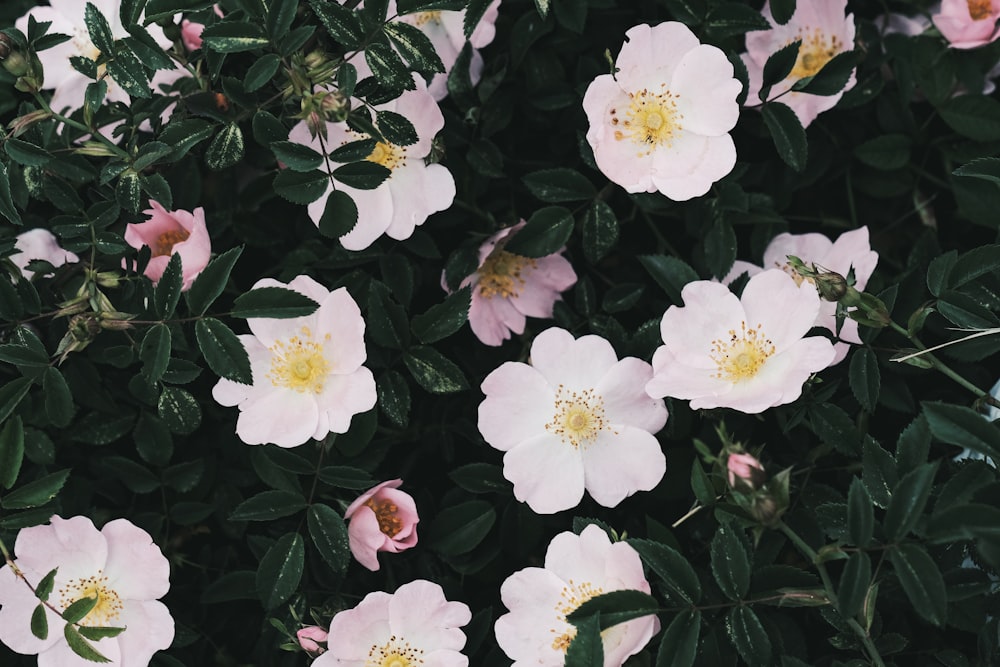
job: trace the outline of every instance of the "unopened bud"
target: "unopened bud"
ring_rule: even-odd
[[[123,313],[115,311],[105,312],[100,314],[100,328],[110,330],[124,330],[131,329],[133,325],[128,320],[132,319],[136,316],[128,313]]]
[[[51,112],[44,110],[35,110],[16,118],[8,124],[8,128],[12,130],[12,136],[17,137],[24,133],[28,128],[36,123],[43,121],[51,117]]]
[[[350,102],[337,92],[331,92],[323,95],[319,101],[319,108],[326,119],[332,122],[340,122],[345,121],[350,110]]]
[[[847,281],[841,274],[834,272],[822,272],[816,274],[813,279],[820,295],[824,300],[834,302],[841,301],[851,288]]]
[[[89,141],[82,143],[84,144],[73,151],[78,154],[94,157],[110,157],[114,155],[106,145],[96,141]]]
[[[327,137],[327,129],[325,119],[317,112],[314,111],[309,113],[305,120],[310,133],[313,138],[320,137],[325,141]]]
[[[21,77],[27,74],[30,69],[30,61],[25,57],[23,53],[18,50],[8,48],[7,54],[3,57],[2,62],[4,68],[7,72],[16,77]]]
[[[763,466],[758,459],[747,453],[730,453],[726,461],[729,485],[735,489],[753,490],[759,488],[766,479]]]
[[[119,286],[120,280],[120,276],[117,272],[106,271],[104,272],[97,272],[93,275],[95,280],[99,286],[107,288],[115,288]]]
[[[306,66],[311,69],[319,67],[328,62],[328,57],[323,51],[315,50],[309,53],[305,56],[303,61]]]
[[[5,60],[8,56],[16,47],[14,40],[7,35],[0,32],[0,60]]]
[[[326,644],[328,637],[328,632],[317,626],[308,626],[297,631],[296,637],[300,645],[306,653],[314,657],[318,656],[326,651],[325,647],[320,644]]]

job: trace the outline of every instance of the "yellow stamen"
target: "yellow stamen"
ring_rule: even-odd
[[[566,389],[563,385],[558,385],[554,405],[554,415],[552,421],[545,425],[546,430],[560,437],[562,441],[576,448],[594,441],[602,431],[609,429],[605,416],[603,398],[591,389],[583,390],[579,392]]]
[[[366,160],[382,165],[391,171],[398,166],[405,164],[405,149],[386,142],[378,142]]]
[[[776,348],[761,330],[761,325],[748,329],[745,322],[741,322],[740,331],[730,330],[727,338],[712,340],[710,356],[717,365],[718,371],[713,377],[733,382],[749,379],[757,375],[769,357],[775,353]]]
[[[302,327],[299,335],[293,336],[287,340],[276,341],[269,349],[272,353],[271,366],[267,376],[274,386],[288,388],[300,393],[310,392],[316,394],[322,393],[325,380],[332,369],[332,365],[324,355],[323,343],[331,339],[328,333],[322,342],[313,342],[311,330],[307,327]]]
[[[478,289],[480,296],[489,299],[499,296],[501,298],[517,298],[521,292],[526,283],[524,275],[527,269],[534,269],[538,266],[536,260],[507,252],[497,247],[487,258],[477,272],[479,276]]]
[[[424,664],[423,657],[424,653],[422,649],[412,647],[409,642],[400,641],[394,634],[385,645],[380,646],[376,645],[372,646],[363,667],[417,667]]]
[[[397,516],[398,506],[387,500],[377,500],[373,498],[363,503],[375,513],[379,526],[381,532],[391,538],[398,534],[402,528],[402,520]]]
[[[682,129],[681,122],[683,116],[677,109],[676,96],[666,90],[656,93],[644,89],[637,92],[628,94],[631,100],[629,107],[621,119],[617,108],[610,108],[611,124],[617,128],[614,133],[615,140],[628,139],[642,148],[637,156],[649,155],[656,148],[662,146],[671,147],[674,136]]]
[[[584,603],[593,598],[604,593],[603,588],[594,586],[589,581],[576,585],[571,578],[561,592],[561,599],[555,610],[559,621],[565,622],[567,616]],[[557,635],[551,645],[554,650],[565,652],[576,634],[576,628],[572,628]],[[557,629],[549,629],[554,634],[558,633]]]
[[[151,249],[153,257],[162,256],[166,256],[172,254],[174,245],[186,241],[191,234],[183,228],[162,233],[158,236]]]
[[[801,42],[796,63],[789,76],[798,79],[815,75],[821,69],[836,55],[845,49],[839,37],[825,34],[818,28],[810,30],[806,28],[800,31],[798,36]]]
[[[78,579],[67,584],[59,589],[60,605],[64,610],[72,603],[85,598],[97,598],[97,603],[79,623],[86,626],[105,627],[114,625],[119,622],[123,604],[117,592],[108,586],[108,578],[99,570],[97,575]]]
[[[992,12],[992,4],[990,0],[967,0],[968,7],[970,16],[973,20],[978,21],[989,18]]]

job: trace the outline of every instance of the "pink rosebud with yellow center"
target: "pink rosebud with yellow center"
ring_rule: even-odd
[[[1000,35],[1000,27],[997,27],[997,22],[1000,17],[1000,0],[942,0],[939,11],[931,16],[934,25],[947,40],[952,48],[961,49],[972,49],[997,40]]]
[[[372,572],[380,569],[376,552],[387,551],[393,553],[404,551],[415,545],[418,539],[416,529],[419,518],[414,500],[409,494],[398,490],[402,483],[401,478],[381,483],[364,493],[349,506],[345,513],[345,519],[349,520],[348,531],[350,549],[356,560]]]
[[[194,280],[208,264],[211,254],[211,243],[207,230],[204,209],[200,207],[191,212],[182,210],[168,211],[155,200],[150,200],[151,208],[142,212],[152,217],[146,222],[127,225],[124,236],[127,243],[137,249],[147,245],[153,253],[144,273],[155,285],[161,278],[173,254],[180,254],[183,273],[183,290],[189,289]]]

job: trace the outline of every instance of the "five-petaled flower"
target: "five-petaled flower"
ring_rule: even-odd
[[[416,525],[420,521],[413,497],[397,488],[403,484],[401,478],[381,483],[361,495],[345,510],[345,518],[348,522],[349,547],[356,560],[371,571],[380,570],[376,552],[383,551],[397,553],[408,549],[416,544],[418,539]]]
[[[705,194],[713,183],[730,172],[736,163],[735,144],[728,133],[738,121],[739,107],[735,100],[742,86],[733,76],[733,66],[719,48],[701,43],[687,27],[677,22],[666,22],[653,27],[643,24],[631,28],[616,61],[617,73],[598,76],[587,89],[582,103],[590,124],[586,137],[593,150],[596,163],[604,175],[631,193],[658,191],[673,200],[682,201]]]
[[[1000,26],[996,25],[1000,17],[1000,0],[942,0],[939,11],[931,16],[933,24],[948,41],[952,48],[961,49],[972,49],[996,41],[1000,35]]]
[[[15,252],[7,258],[16,265],[24,277],[30,279],[35,273],[27,267],[32,260],[41,260],[49,263],[55,268],[67,263],[74,263],[79,261],[78,256],[71,252],[64,250],[59,244],[55,236],[43,227],[29,230],[18,235],[15,240]]]
[[[337,613],[331,621],[326,652],[313,663],[314,667],[468,667],[468,658],[460,653],[467,639],[461,628],[471,621],[471,612],[466,604],[447,600],[440,585],[424,580],[416,580],[400,586],[393,595],[382,591],[369,593],[356,607]]]
[[[168,211],[155,200],[150,200],[151,208],[142,212],[152,217],[146,222],[126,225],[124,236],[126,243],[137,249],[148,245],[152,256],[143,273],[155,284],[159,282],[173,254],[180,255],[183,279],[182,290],[187,290],[207,265],[211,256],[211,241],[207,230],[204,209],[200,207],[191,212],[182,210]]]
[[[827,367],[834,358],[833,345],[824,337],[803,337],[814,324],[820,311],[820,297],[812,285],[799,283],[781,269],[771,269],[750,277],[739,299],[725,285],[710,281],[693,281],[682,289],[683,307],[670,306],[661,320],[661,333],[664,343],[653,356],[654,376],[645,387],[652,397],[670,397],[690,400],[693,409],[728,407],[747,413],[758,413],[770,407],[791,402],[800,396],[803,384],[811,374]]]
[[[581,501],[585,488],[599,504],[612,508],[637,491],[648,491],[657,485],[665,473],[666,461],[655,435],[665,424],[668,415],[663,401],[650,398],[642,389],[653,373],[649,364],[632,356],[619,360],[609,341],[591,334],[577,339],[564,329],[550,328],[538,335],[531,345],[531,365],[518,362],[506,362],[487,376],[480,387],[486,396],[479,408],[478,428],[489,445],[505,452],[503,475],[514,484],[514,496],[538,513],[552,513],[574,507]]]
[[[590,524],[578,535],[571,532],[560,533],[552,539],[547,549],[543,568],[531,567],[517,571],[505,580],[501,587],[501,600],[510,611],[495,622],[496,639],[502,650],[514,661],[513,667],[561,667],[565,662],[567,649],[576,634],[576,628],[565,619],[567,615],[594,596],[625,589],[650,593],[650,586],[643,573],[642,563],[637,552],[625,542],[612,543],[606,533],[596,525]],[[619,667],[631,656],[639,652],[659,629],[657,616],[649,615],[610,627],[601,633],[605,667]]]
[[[213,388],[213,398],[224,406],[239,406],[240,413],[236,429],[237,435],[247,444],[273,443],[286,448],[301,445],[311,439],[323,439],[329,432],[346,433],[353,415],[370,410],[376,403],[376,388],[372,372],[363,365],[367,355],[364,340],[365,324],[358,306],[344,287],[329,291],[310,277],[301,275],[286,285],[272,279],[261,279],[253,288],[282,287],[296,291],[319,303],[319,308],[309,316],[286,319],[249,318],[247,322],[252,334],[239,336],[249,356],[253,379],[253,385],[242,384],[223,378]]]
[[[125,519],[112,520],[99,531],[90,519],[82,516],[64,519],[56,515],[51,517],[50,524],[23,528],[17,536],[14,563],[26,581],[21,580],[9,564],[0,569],[0,641],[17,653],[38,655],[39,666],[82,666],[92,664],[77,656],[69,646],[64,634],[65,621],[52,608],[62,612],[71,604],[85,597],[96,598],[96,604],[78,623],[83,626],[125,628],[119,635],[91,641],[92,645],[116,667],[145,667],[156,651],[166,649],[174,638],[174,622],[166,606],[157,600],[169,590],[169,564],[149,534]],[[32,633],[31,616],[40,602],[26,583],[36,586],[52,569],[57,569],[47,607],[43,607],[48,627],[47,638],[41,639]]]

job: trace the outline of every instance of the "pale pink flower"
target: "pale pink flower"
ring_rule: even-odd
[[[182,290],[187,290],[208,264],[211,256],[211,241],[207,230],[204,209],[200,207],[191,212],[182,210],[168,211],[154,199],[149,201],[151,208],[142,212],[152,217],[146,222],[126,225],[124,236],[126,242],[134,248],[139,249],[147,245],[153,254],[143,273],[156,285],[161,278],[173,254],[181,256],[183,280]]]
[[[462,280],[460,287],[471,286],[472,290],[468,319],[473,333],[486,345],[499,346],[514,333],[523,334],[527,316],[551,319],[555,302],[561,299],[560,293],[576,283],[577,277],[570,264],[562,255],[566,248],[541,258],[527,258],[507,252],[504,248],[507,242],[526,224],[522,222],[501,230],[486,240],[479,250],[479,265],[476,272]],[[442,286],[449,291],[442,275]]]
[[[253,288],[280,287],[296,291],[318,302],[320,307],[309,316],[285,319],[247,318],[251,334],[238,336],[249,356],[253,379],[253,385],[245,385],[222,378],[213,389],[213,398],[223,406],[240,406],[236,432],[242,441],[250,445],[270,443],[287,448],[301,445],[311,439],[320,440],[330,433],[348,432],[352,416],[374,408],[377,396],[373,374],[363,364],[367,358],[364,337],[365,323],[357,304],[343,286],[331,292],[308,276],[300,275],[287,284],[267,278],[258,281]]]
[[[666,22],[653,27],[643,24],[630,29],[616,61],[617,73],[598,76],[588,87],[583,100],[583,107],[590,123],[586,138],[593,150],[596,163],[604,175],[630,193],[658,191],[673,200],[682,201],[705,194],[713,183],[730,172],[736,163],[735,146],[729,133],[739,118],[739,105],[735,102],[742,86],[733,76],[733,66],[719,48],[701,43],[687,27],[677,22]]]
[[[67,263],[74,263],[79,261],[78,256],[61,248],[55,236],[47,230],[42,228],[37,228],[22,233],[17,236],[15,242],[16,252],[7,257],[18,267],[23,277],[30,279],[34,273],[27,268],[31,260],[46,260],[55,268]]]
[[[815,322],[820,310],[820,296],[810,284],[799,284],[782,270],[771,269],[750,277],[739,299],[725,285],[710,281],[693,281],[682,289],[683,307],[670,306],[661,320],[661,333],[664,343],[653,356],[654,376],[645,387],[652,397],[670,397],[689,400],[693,409],[728,407],[747,413],[758,413],[770,407],[791,402],[800,396],[803,384],[811,374],[827,367],[835,356],[832,344],[824,337],[804,337]]]
[[[760,461],[752,455],[744,453],[732,453],[727,456],[726,460],[728,481],[730,486],[735,488],[738,483],[744,484],[752,489],[759,485],[764,468]]]
[[[574,507],[581,501],[585,488],[599,505],[613,507],[632,494],[654,488],[665,474],[665,457],[654,434],[666,423],[667,411],[664,402],[650,398],[642,389],[653,373],[649,364],[632,356],[619,360],[609,341],[591,334],[575,340],[572,334],[557,327],[540,332],[531,345],[531,365],[518,362],[506,362],[487,376],[480,387],[487,398],[479,406],[478,427],[486,442],[505,453],[503,475],[513,483],[514,496],[538,513],[549,514]]]
[[[931,16],[932,22],[954,49],[972,49],[993,42],[1000,36],[1000,27],[996,24],[1000,16],[1000,0],[942,0],[940,10]]]
[[[410,495],[397,489],[403,484],[401,478],[381,483],[361,495],[346,510],[345,519],[349,521],[348,532],[350,550],[358,562],[371,571],[380,570],[376,552],[383,551],[397,553],[407,550],[416,544],[418,539],[416,528],[419,518],[414,500]]]
[[[859,292],[864,290],[878,262],[878,253],[870,249],[869,232],[867,226],[841,234],[834,243],[824,235],[816,233],[796,235],[784,233],[777,236],[768,244],[763,257],[764,268],[779,268],[785,271],[799,282],[803,280],[788,264],[787,256],[791,255],[824,269],[838,273],[845,277],[853,269],[855,281],[854,286]],[[838,335],[841,341],[834,344],[835,356],[830,365],[835,365],[845,358],[850,347],[849,343],[860,344],[861,340],[858,333],[858,322],[845,317]],[[836,303],[823,300],[815,324],[837,335]]]
[[[90,642],[114,667],[145,667],[156,652],[167,648],[174,638],[174,622],[166,606],[157,600],[169,590],[169,564],[149,534],[125,519],[112,520],[99,531],[90,519],[82,516],[65,519],[53,515],[49,524],[21,529],[15,543],[16,565],[28,582],[35,586],[51,570],[58,568],[48,602],[61,611],[83,597],[97,597],[97,604],[79,623],[85,626],[127,628],[119,635]],[[38,654],[39,667],[78,666],[92,664],[80,658],[70,649],[64,636],[65,623],[59,615],[46,607],[48,630],[47,639],[37,639],[30,630],[30,617],[40,601],[8,565],[0,568],[0,641],[18,654]]]
[[[183,19],[181,23],[181,39],[184,46],[188,51],[193,51],[201,48],[203,43],[201,35],[205,27],[204,24],[186,19]],[[213,7],[214,13],[221,18],[225,17],[219,5],[215,4]]]
[[[332,619],[329,630],[328,650],[312,664],[316,667],[364,667],[368,665],[410,667],[468,667],[468,658],[460,653],[466,642],[465,634],[460,628],[469,623],[471,616],[470,608],[464,603],[447,601],[440,585],[424,580],[415,580],[399,587],[393,595],[381,591],[369,593],[355,608],[337,613]]]
[[[296,637],[300,645],[305,652],[315,657],[320,655],[326,651],[326,647],[319,644],[326,644],[328,637],[327,631],[318,626],[308,626],[300,629],[296,632]]]
[[[409,238],[417,226],[423,224],[430,214],[447,209],[453,202],[456,192],[453,175],[441,164],[426,164],[425,159],[431,151],[434,137],[443,128],[444,118],[435,100],[427,91],[422,82],[417,82],[417,90],[406,91],[400,97],[379,106],[375,109],[400,113],[414,125],[418,138],[416,143],[404,147],[380,141],[367,159],[391,170],[391,175],[375,189],[362,190],[337,182],[336,189],[345,192],[354,200],[358,211],[358,222],[351,231],[339,238],[341,243],[347,250],[363,250],[384,234],[399,241]],[[331,151],[344,144],[368,137],[350,129],[345,122],[326,124],[327,132],[326,149]],[[323,152],[319,138],[311,137],[306,121],[301,121],[290,131],[289,140]],[[318,225],[326,206],[326,199],[334,188],[329,184],[325,195],[307,206],[310,218]],[[356,62],[360,75],[362,63]]]
[[[501,600],[510,611],[496,620],[495,632],[498,645],[514,662],[512,667],[561,667],[565,661],[567,649],[577,630],[565,617],[585,602],[598,595],[619,590],[636,590],[650,594],[650,586],[643,573],[642,562],[637,552],[625,542],[612,543],[606,533],[596,525],[590,524],[579,535],[564,531],[553,538],[547,549],[543,568],[531,567],[517,571],[505,580],[501,587]],[[658,617],[650,615],[612,626],[601,633],[605,667],[620,667],[631,656],[639,652],[659,629]]]
[[[797,61],[788,77],[771,88],[768,99],[780,97],[779,101],[792,108],[803,127],[807,127],[819,114],[833,108],[839,101],[844,93],[856,84],[854,70],[842,91],[832,95],[820,95],[791,91],[791,86],[799,80],[817,74],[835,55],[854,48],[855,28],[852,14],[845,17],[847,0],[799,0],[792,18],[784,25],[777,24],[771,14],[769,2],[765,2],[761,14],[773,25],[770,30],[748,32],[746,36],[747,52],[741,56],[748,70],[749,78],[747,106],[760,105],[759,93],[762,86],[762,70],[770,56],[785,46],[797,40],[801,40]]]

